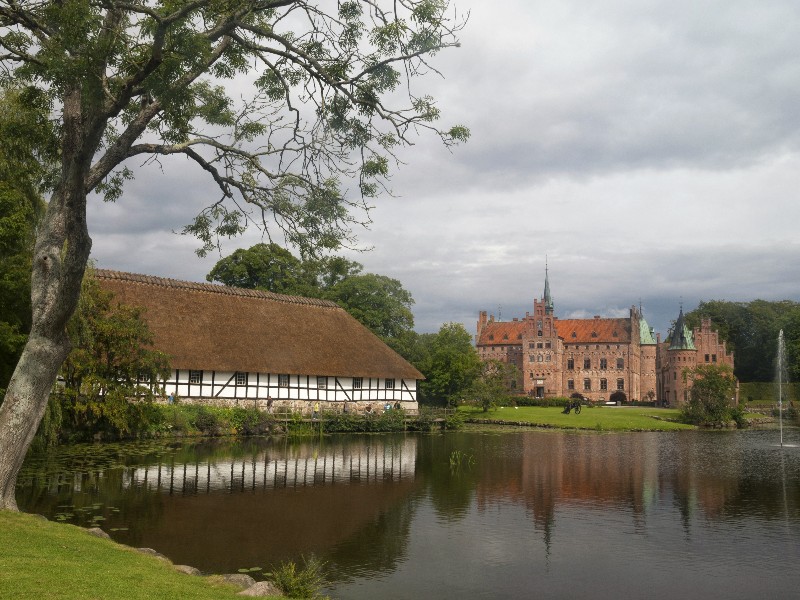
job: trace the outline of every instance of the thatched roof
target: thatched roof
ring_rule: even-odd
[[[338,305],[328,301],[204,283],[198,283],[113,271],[96,269],[95,274],[102,288],[112,292],[116,302],[145,308],[144,316],[154,336],[154,347],[170,355],[173,369],[183,369],[315,375],[423,379],[422,374]]]

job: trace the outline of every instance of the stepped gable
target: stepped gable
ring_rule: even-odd
[[[144,308],[144,316],[154,337],[154,347],[170,355],[172,369],[182,369],[261,373],[423,379],[422,374],[338,305],[329,301],[219,285],[193,282],[115,271],[97,269],[94,274],[102,288],[112,292],[116,302]]]
[[[572,319],[556,320],[555,324],[558,336],[567,344],[581,343],[585,344],[598,343],[622,343],[627,344],[631,342],[631,326],[630,319],[616,318],[594,318],[592,319]]]

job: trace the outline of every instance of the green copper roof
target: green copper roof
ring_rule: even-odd
[[[544,294],[545,312],[548,314],[552,314],[554,311],[554,306],[550,291],[549,279],[548,274],[548,270],[546,266],[546,272]]]
[[[681,306],[680,314],[670,335],[670,343],[669,350],[695,350],[692,335],[685,323],[684,315]]]
[[[640,317],[639,323],[640,331],[640,345],[654,345],[657,343],[653,335],[653,330],[644,318],[645,317]]]

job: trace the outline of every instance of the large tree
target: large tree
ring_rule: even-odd
[[[6,387],[26,340],[31,323],[30,282],[31,262],[36,226],[46,207],[40,193],[51,175],[49,169],[54,163],[55,152],[54,135],[47,118],[49,113],[41,95],[24,94],[18,89],[6,89],[0,95],[0,389]]]
[[[60,143],[59,169],[37,237],[33,255],[31,333],[12,377],[0,413],[0,508],[15,509],[15,479],[45,408],[57,371],[70,349],[65,327],[76,306],[91,246],[87,223],[87,194],[100,191],[108,201],[120,198],[123,183],[133,175],[127,164],[171,156],[180,156],[208,176],[215,186],[186,231],[201,238],[201,253],[214,247],[218,236],[232,236],[252,221],[306,251],[335,248],[351,239],[353,225],[365,222],[366,198],[380,191],[395,151],[421,128],[439,134],[446,145],[465,139],[469,133],[461,126],[444,131],[435,127],[439,112],[432,98],[415,92],[410,79],[432,71],[427,58],[443,48],[457,45],[456,35],[462,23],[443,0],[356,0],[332,2],[304,0],[90,0],[34,1],[0,0],[0,56],[3,78],[49,101]],[[347,198],[340,189],[354,180],[361,195]]]

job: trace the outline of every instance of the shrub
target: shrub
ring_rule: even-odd
[[[271,576],[273,581],[288,598],[320,598],[320,588],[325,584],[324,571],[325,563],[312,555],[310,558],[303,557],[303,566],[299,567],[292,561],[284,562],[272,571]]]
[[[199,431],[207,435],[220,435],[220,425],[218,416],[207,408],[202,406],[197,409],[194,419],[194,427]]]

